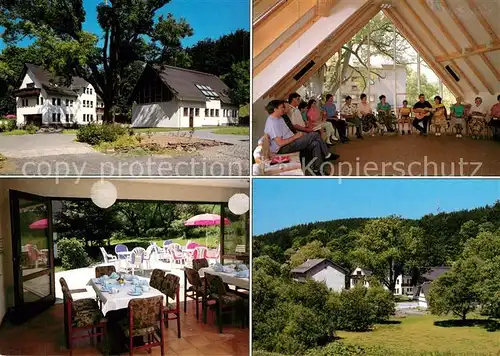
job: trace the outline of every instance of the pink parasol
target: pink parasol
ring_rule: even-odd
[[[12,114],[8,114],[4,116],[6,119],[11,119],[16,118],[16,115]]]
[[[36,221],[29,225],[29,228],[35,230],[40,229],[44,229],[48,228],[48,221],[45,217],[45,219],[41,219]]]
[[[192,217],[186,221],[185,221],[184,225],[187,226],[210,226],[219,225],[221,221],[221,219],[220,215],[214,214],[201,214]],[[225,225],[229,225],[230,221],[226,218],[225,217],[224,222]]]

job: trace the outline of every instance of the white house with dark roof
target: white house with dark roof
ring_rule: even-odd
[[[353,288],[359,284],[367,288],[370,288],[369,277],[373,275],[371,270],[358,267],[350,274],[350,287]],[[409,296],[413,296],[414,291],[414,287],[412,284],[412,277],[405,275],[399,275],[396,279],[395,289],[393,294],[396,295]],[[384,289],[389,289],[384,285],[383,285]]]
[[[238,123],[238,106],[233,104],[228,95],[229,89],[220,78],[211,74],[170,66],[156,66],[146,65],[130,99],[132,103],[132,127],[165,127],[180,128],[227,125]]]
[[[349,272],[344,268],[328,259],[322,259],[312,259],[308,260],[301,265],[291,270],[293,279],[300,282],[304,282],[310,278],[316,281],[325,283],[327,287],[334,291],[340,292],[341,290],[349,288],[347,283]]]
[[[365,287],[369,288],[369,284],[368,277],[372,276],[372,272],[373,271],[358,267],[351,273],[350,278],[350,287],[353,288],[357,285],[361,285]]]
[[[32,64],[25,64],[18,88],[14,93],[16,97],[16,107],[17,125],[34,124],[38,126],[47,125],[60,125],[84,124],[101,121],[104,111],[104,105],[95,92],[93,86],[83,79],[78,77],[73,77],[70,86],[63,84],[63,80],[40,67]]]
[[[433,282],[445,273],[449,271],[452,267],[446,267],[442,266],[440,267],[434,267],[428,268],[428,272],[422,274],[421,278],[423,282],[420,286],[416,287],[416,293],[415,293],[418,297],[418,304],[420,308],[427,309],[429,302],[429,292],[432,282]]]

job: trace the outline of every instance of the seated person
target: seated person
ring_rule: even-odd
[[[457,97],[456,99],[456,103],[451,106],[450,110],[451,122],[452,126],[456,128],[456,137],[458,138],[462,138],[462,132],[465,126],[465,107],[462,103],[462,99],[461,97]]]
[[[345,121],[338,118],[336,105],[333,102],[333,94],[326,94],[326,103],[322,106],[321,110],[323,111],[323,115],[325,119],[333,125],[338,131],[341,142],[344,143],[348,141],[346,134],[347,125]]]
[[[382,124],[386,126],[388,132],[394,132],[394,129],[392,127],[392,123],[394,118],[391,114],[391,106],[390,104],[386,102],[386,95],[382,95],[378,97],[380,101],[377,105],[377,111],[379,120],[379,124]],[[383,130],[381,133],[383,134]]]
[[[491,126],[493,131],[493,138],[496,140],[500,140],[500,95],[498,95],[497,98],[497,103],[492,106],[490,112],[490,116],[491,118],[489,122],[489,126]]]
[[[420,135],[427,136],[427,129],[431,114],[432,106],[429,102],[425,100],[425,95],[420,93],[419,98],[419,102],[415,103],[412,111],[416,114],[413,121],[413,125],[418,131],[419,129]]]
[[[436,132],[435,133],[436,136],[441,136],[441,130],[446,126],[447,114],[446,108],[442,102],[442,98],[439,96],[435,96],[434,100],[433,109],[434,114],[433,115],[434,123]]]
[[[326,160],[331,161],[337,159],[339,156],[329,152],[328,148],[317,132],[304,133],[300,131],[294,134],[285,123],[282,117],[285,111],[285,102],[280,100],[273,100],[266,105],[266,110],[269,115],[266,121],[264,133],[270,137],[270,149],[272,153],[284,154],[294,152],[300,152],[307,157],[314,159],[311,165],[315,174],[320,174],[321,164]]]
[[[299,105],[298,104],[298,109],[300,110],[302,117],[303,121],[306,122],[307,122],[307,103],[305,101],[301,101]]]
[[[374,129],[378,128],[378,124],[375,115],[373,115],[372,107],[367,101],[367,97],[364,93],[360,95],[361,102],[357,105],[358,112],[358,116],[361,121],[363,131],[366,132],[371,131],[372,137]]]
[[[473,139],[478,139],[483,133],[486,126],[486,121],[487,109],[483,103],[482,98],[476,96],[475,101],[470,110],[470,114],[468,115],[470,132]]]
[[[319,129],[324,129],[326,133],[326,140],[325,140],[328,145],[333,145],[332,141],[339,141],[335,134],[335,131],[332,124],[324,119],[322,113],[319,109],[316,104],[316,99],[310,99],[307,105],[307,113],[306,111],[307,122],[306,126],[312,131]]]
[[[342,106],[341,113],[341,119],[345,120],[350,123],[354,124],[356,128],[356,135],[359,139],[363,139],[361,132],[361,121],[358,116],[357,109],[357,107],[352,103],[352,99],[350,96],[346,96],[345,100],[345,104]]]
[[[398,111],[398,118],[397,122],[398,126],[398,130],[401,129],[402,136],[403,134],[404,136],[406,130],[409,136],[411,134],[410,127],[410,120],[411,108],[407,106],[409,101],[405,100],[403,101],[403,105]]]

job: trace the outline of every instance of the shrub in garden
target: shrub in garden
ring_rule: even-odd
[[[356,287],[348,290],[344,290],[339,294],[333,294],[330,296],[329,305],[334,321],[335,329],[339,330],[356,331],[367,331],[372,327],[376,319],[375,311],[372,304],[367,297],[367,288],[360,286],[356,286]]]
[[[30,124],[24,126],[24,130],[28,132],[30,134],[35,134],[39,129],[36,125]]]
[[[87,143],[93,145],[97,145],[103,142],[112,142],[116,141],[119,137],[127,133],[127,129],[119,125],[113,124],[97,124],[92,123],[80,126],[77,133],[77,141]]]
[[[62,267],[67,270],[72,269],[87,267],[90,263],[89,257],[86,251],[83,243],[79,240],[75,238],[63,238],[57,242],[58,253],[61,259]]]
[[[369,303],[371,304],[375,314],[375,321],[378,322],[386,320],[395,313],[395,305],[394,298],[391,292],[385,289],[381,286],[377,286],[373,287],[370,287],[367,292],[366,297]]]

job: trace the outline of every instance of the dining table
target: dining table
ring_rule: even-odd
[[[240,277],[236,276],[236,273],[225,272],[221,271],[217,271],[212,267],[204,267],[206,268],[201,268],[198,272],[202,279],[206,273],[219,276],[222,280],[226,284],[235,286],[241,289],[250,290],[250,281],[249,277]]]
[[[87,284],[88,285],[92,286],[102,304],[102,312],[105,316],[108,312],[128,308],[128,304],[130,300],[140,298],[147,298],[157,296],[163,296],[165,306],[166,302],[166,296],[158,290],[150,286],[149,285],[149,279],[142,277],[134,276],[139,282],[146,281],[149,287],[149,291],[144,291],[140,296],[134,296],[129,294],[130,290],[134,287],[133,281],[125,280],[125,284],[121,284],[112,282],[114,287],[118,290],[118,293],[114,294],[107,292],[98,278],[91,278]]]

